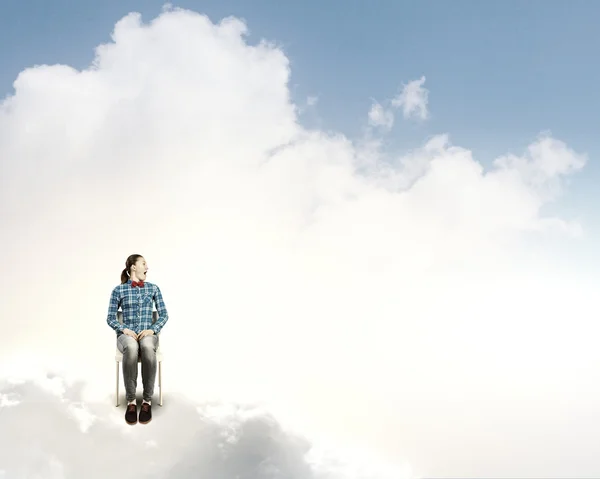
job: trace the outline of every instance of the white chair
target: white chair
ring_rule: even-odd
[[[162,383],[162,362],[163,356],[160,347],[160,341],[156,352],[156,356],[158,363],[158,371],[159,401],[159,405],[163,406]],[[116,364],[116,406],[119,407],[119,379],[120,363],[124,357],[117,347],[115,356]],[[117,311],[117,319],[120,324],[123,324],[123,315],[122,311]],[[153,324],[158,318],[158,312],[153,310]],[[141,351],[138,357],[138,363],[141,363]],[[158,336],[160,336],[159,332]]]

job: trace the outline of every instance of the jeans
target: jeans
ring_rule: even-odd
[[[138,372],[138,357],[141,353],[143,393],[143,400],[150,401],[153,395],[157,368],[156,350],[157,350],[159,339],[157,335],[152,335],[146,336],[138,341],[130,336],[123,334],[117,338],[117,346],[119,350],[123,355],[122,365],[124,382],[126,393],[126,398],[127,402],[136,400],[136,395]]]

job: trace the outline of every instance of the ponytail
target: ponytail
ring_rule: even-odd
[[[129,256],[125,262],[126,266],[121,273],[121,284],[124,284],[128,282],[129,278],[129,271],[131,267],[135,264],[138,259],[142,257],[143,256],[138,254],[134,254]]]
[[[124,268],[124,269],[121,273],[121,284],[127,283],[127,282],[129,278],[128,272],[128,268]]]

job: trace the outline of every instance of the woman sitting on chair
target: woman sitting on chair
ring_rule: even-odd
[[[127,403],[125,418],[126,422],[132,425],[138,423],[137,412],[136,395],[138,371],[138,355],[141,355],[143,391],[143,400],[139,415],[139,423],[146,424],[152,420],[151,399],[153,395],[157,368],[156,352],[159,341],[158,334],[168,320],[168,315],[159,286],[145,281],[148,269],[145,259],[141,255],[135,254],[127,257],[125,269],[121,272],[121,284],[115,287],[111,294],[107,319],[108,325],[116,332],[118,349],[123,355],[123,374]],[[160,317],[153,324],[153,301]],[[117,312],[120,305],[123,316],[123,325],[117,319]]]

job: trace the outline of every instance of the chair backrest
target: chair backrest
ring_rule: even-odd
[[[123,322],[123,312],[121,311],[117,311],[117,320],[122,326]],[[153,311],[152,316],[152,322],[153,324],[157,321],[158,317],[158,313],[157,311]]]

